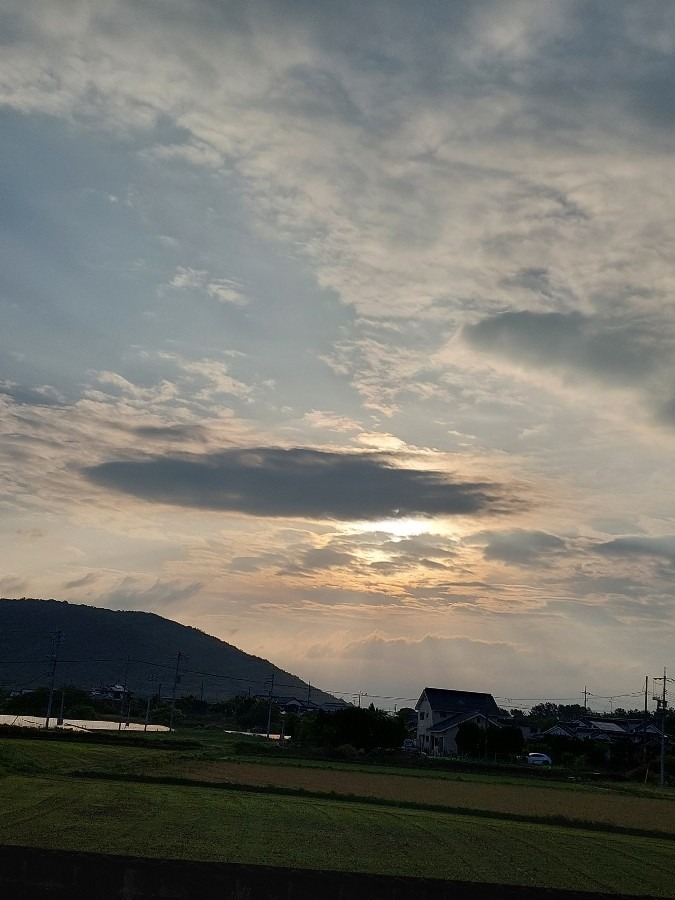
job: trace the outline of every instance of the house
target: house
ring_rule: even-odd
[[[626,727],[633,743],[644,746],[657,746],[661,744],[662,733],[661,729],[651,722],[643,720],[626,720]]]
[[[541,737],[547,737],[551,736],[568,738],[573,739],[577,738],[575,723],[571,722],[559,722],[539,735]]]
[[[421,750],[432,755],[453,754],[457,752],[456,737],[460,725],[465,722],[472,721],[482,728],[492,726],[501,728],[500,711],[492,695],[485,693],[439,689],[427,687],[423,691],[415,707],[418,713],[417,736],[418,745]]]
[[[328,701],[323,703],[317,703],[311,700],[298,699],[295,695],[278,695],[274,694],[271,701],[284,713],[293,713],[298,715],[317,710],[322,710],[326,712],[330,712],[344,708],[347,704],[341,700]],[[256,694],[255,699],[269,703],[270,698],[269,694]]]
[[[554,737],[565,737],[577,740],[602,742],[608,744],[631,744],[641,746],[657,745],[660,740],[662,731],[652,722],[643,718],[637,719],[597,719],[586,717],[570,722],[559,722],[541,734],[540,738]]]
[[[98,688],[90,691],[90,699],[97,701],[103,701],[126,702],[132,698],[134,693],[121,685],[117,684],[115,685],[102,685]]]
[[[272,699],[275,704],[284,712],[300,715],[313,708],[313,704],[303,700],[299,699],[295,696],[284,696],[274,695]],[[270,699],[264,696],[260,699]]]

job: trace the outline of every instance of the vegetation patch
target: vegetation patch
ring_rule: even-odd
[[[198,788],[207,788],[246,793],[267,794],[278,796],[324,799],[382,806],[400,809],[421,810],[433,812],[521,822],[538,823],[643,837],[658,837],[664,840],[675,840],[675,830],[661,830],[657,828],[641,828],[574,818],[563,815],[532,815],[444,804],[415,802],[397,799],[375,798],[357,793],[343,794],[336,791],[325,791],[271,784],[251,784],[244,781],[216,782],[167,775],[161,776],[118,773],[103,773],[93,770],[82,772],[72,772],[73,777],[151,785],[163,785]]]
[[[0,841],[12,844],[188,859],[226,861],[350,871],[428,876],[438,878],[668,896],[672,893],[673,842],[622,835],[426,810],[403,809],[371,802],[358,803],[319,798],[163,784],[10,776],[1,781]]]

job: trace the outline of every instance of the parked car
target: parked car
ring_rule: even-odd
[[[546,754],[539,752],[532,752],[527,755],[527,763],[534,765],[552,765],[552,761],[550,757]]]

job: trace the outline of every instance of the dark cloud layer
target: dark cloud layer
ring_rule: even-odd
[[[394,467],[392,458],[381,454],[324,452],[310,449],[246,448],[202,456],[192,455],[156,457],[142,460],[108,462],[83,470],[86,477],[97,484],[147,500],[194,508],[237,512],[255,516],[345,520],[408,516],[470,515],[510,511],[521,504],[501,486],[491,483],[454,481],[444,472]]]
[[[565,542],[557,536],[549,533],[533,530],[517,530],[506,532],[483,532],[476,537],[488,540],[484,552],[484,557],[488,560],[497,560],[508,564],[525,566],[532,565],[540,566],[546,564],[550,558],[559,556],[565,552],[566,548]]]
[[[661,536],[624,536],[597,545],[593,548],[598,553],[616,558],[627,557],[638,557],[659,559],[675,566],[675,535],[663,535]]]
[[[577,370],[605,382],[621,385],[640,384],[653,373],[663,356],[664,348],[657,338],[641,329],[634,323],[616,324],[576,312],[568,313],[537,313],[525,310],[504,313],[488,317],[464,329],[464,337],[472,347],[481,351],[494,353],[519,363],[544,368]]]

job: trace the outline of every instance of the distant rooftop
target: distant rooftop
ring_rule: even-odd
[[[499,708],[491,694],[478,692],[450,690],[426,687],[416,705],[416,710],[425,697],[434,711],[449,713],[462,713],[470,711],[479,712],[494,716],[499,714]]]

